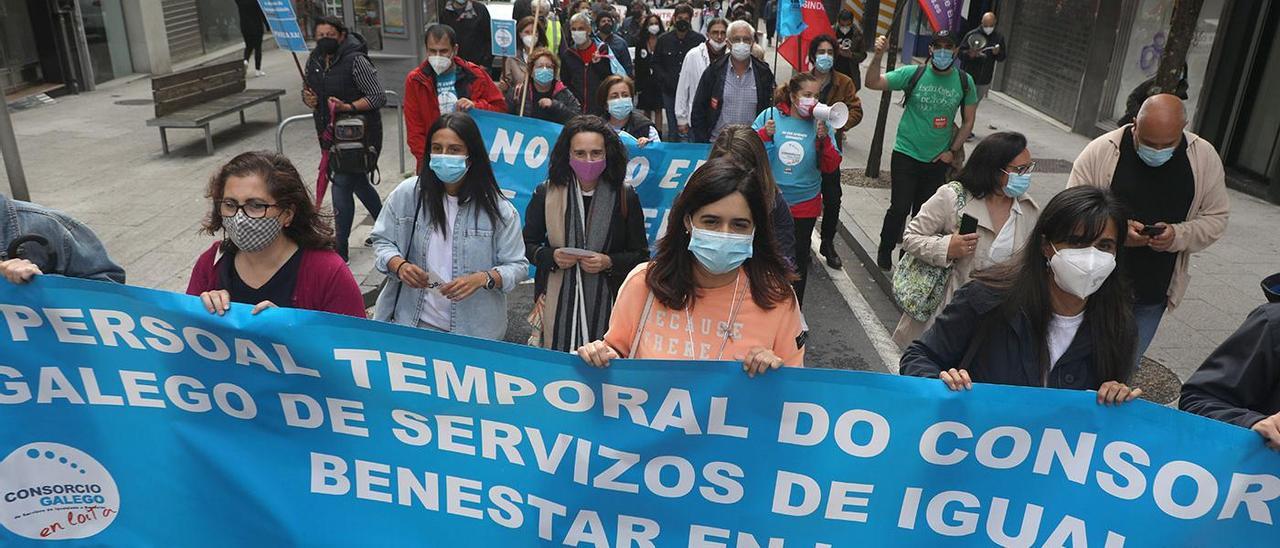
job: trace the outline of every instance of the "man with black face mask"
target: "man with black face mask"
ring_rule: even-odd
[[[892,269],[892,253],[902,237],[908,213],[914,215],[945,181],[948,168],[955,164],[974,125],[978,100],[977,91],[971,77],[956,67],[956,41],[952,33],[945,29],[934,34],[930,49],[930,57],[926,65],[906,65],[886,74],[881,73],[884,54],[888,47],[886,36],[877,37],[873,56],[866,73],[866,87],[875,90],[901,90],[905,92],[904,111],[900,120],[891,161],[891,202],[883,221],[877,260],[878,267],[886,271]],[[961,111],[962,123],[957,130],[953,124],[957,108]]]
[[[678,126],[676,108],[677,87],[685,58],[688,52],[705,41],[705,37],[692,29],[693,9],[688,4],[682,3],[673,8],[673,29],[659,37],[655,49],[656,60],[653,65],[653,76],[660,84],[663,95],[664,108],[667,121],[667,134],[663,136],[663,141],[674,142],[682,140]]]
[[[316,20],[312,29],[317,41],[306,64],[306,86],[303,91],[304,103],[314,111],[314,119],[322,150],[330,150],[334,143],[331,131],[330,110],[338,119],[353,118],[363,122],[365,137],[361,143],[374,148],[366,160],[369,170],[330,169],[338,255],[348,260],[348,241],[354,217],[355,196],[375,219],[381,211],[381,199],[371,183],[369,174],[376,165],[382,145],[382,122],[379,109],[386,105],[386,98],[375,69],[368,57],[366,41],[357,33],[348,33],[344,24],[339,19],[324,17]],[[331,168],[338,165],[330,153]]]

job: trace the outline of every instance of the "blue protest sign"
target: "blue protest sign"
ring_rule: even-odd
[[[536,186],[546,180],[550,153],[563,126],[546,121],[473,109],[470,113],[477,123],[489,151],[489,155],[499,185],[523,216]],[[624,139],[629,155],[626,183],[635,188],[643,208],[650,245],[654,244],[665,231],[667,212],[675,198],[695,169],[705,163],[711,145],[682,143],[651,143],[638,148],[635,139]]]
[[[1251,431],[1143,402],[1104,408],[1089,392],[980,385],[967,392],[948,392],[938,380],[833,370],[784,368],[750,380],[735,363],[616,362],[606,369],[592,369],[568,354],[315,312],[272,308],[256,316],[239,304],[223,316],[207,314],[194,296],[42,275],[24,287],[0,282],[0,533],[0,546],[36,545],[41,538],[65,545],[150,546],[538,546],[937,546],[941,545],[1264,546],[1275,541],[1280,459]]]
[[[290,0],[258,0],[274,37],[280,49],[297,53],[305,53],[309,51]]]
[[[492,53],[495,56],[514,57],[517,53],[516,23],[514,20],[502,19],[491,19]]]

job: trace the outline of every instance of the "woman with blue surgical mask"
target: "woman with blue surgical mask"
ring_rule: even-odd
[[[900,371],[904,375],[940,378],[951,391],[972,390],[974,382],[1096,391],[1098,404],[1118,404],[1137,398],[1143,390],[1127,386],[1134,369],[1136,330],[1130,303],[1133,296],[1124,277],[1115,271],[1124,258],[1126,213],[1118,200],[1107,191],[1092,187],[1072,187],[1058,194],[1044,208],[1028,242],[1015,259],[975,274],[973,281],[959,289],[929,330],[903,352]]]
[[[968,283],[973,272],[993,266],[1013,258],[1028,240],[1039,217],[1039,206],[1027,193],[1035,166],[1024,135],[1012,132],[1000,132],[988,136],[978,144],[956,180],[939,188],[923,205],[918,215],[909,223],[903,238],[903,249],[917,261],[939,268],[948,268],[946,277],[940,281],[942,298],[939,305],[926,316],[920,311],[903,313],[893,337],[900,347],[905,347],[926,331],[957,289]]]
[[[558,78],[560,66],[559,60],[549,49],[539,48],[530,53],[527,70],[529,75],[527,83],[519,83],[506,91],[505,100],[510,114],[535,118],[565,125],[571,118],[581,113],[581,105],[575,96]]]
[[[467,113],[451,113],[440,117],[428,131],[426,149],[429,153],[417,177],[406,180],[391,193],[371,235],[376,255],[375,268],[387,276],[387,282],[378,298],[373,316],[377,320],[501,341],[507,328],[506,294],[527,277],[528,263],[525,259],[518,210],[500,193],[479,129]]]
[[[842,126],[830,128],[834,131],[833,143],[839,152],[843,152],[845,132],[862,121],[863,113],[861,102],[857,94],[858,88],[853,79],[838,71],[834,71],[837,49],[835,38],[829,35],[819,35],[809,45],[809,61],[813,66],[812,73],[818,81],[819,89],[818,99],[821,104],[834,106],[841,103],[847,109],[848,115]],[[819,249],[829,267],[838,269],[843,267],[842,259],[836,251],[834,243],[840,216],[842,194],[841,175],[837,166],[822,173],[822,220],[820,228],[821,243]]]
[[[652,121],[635,108],[635,85],[632,79],[624,75],[611,75],[602,82],[598,91],[596,103],[601,111],[596,113],[606,120],[615,133],[625,132],[636,140],[639,147],[643,147],[649,143],[661,141],[657,128]]]
[[[803,366],[806,333],[799,306],[790,285],[792,277],[770,233],[769,201],[759,172],[726,157],[712,159],[695,171],[671,207],[667,232],[659,242],[656,257],[633,270],[619,292],[605,338],[579,347],[578,355],[591,366],[604,367],[615,358],[629,358],[692,361],[737,361],[748,375],[754,376],[782,366]]]

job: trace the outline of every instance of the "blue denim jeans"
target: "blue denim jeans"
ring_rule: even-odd
[[[1149,347],[1155,335],[1167,307],[1167,303],[1157,304],[1134,304],[1133,312],[1138,335],[1135,363],[1135,373],[1140,364],[1141,358]]]
[[[349,259],[348,242],[355,214],[355,197],[359,199],[375,220],[381,212],[381,199],[365,174],[335,173],[331,181],[331,195],[335,218],[335,233],[338,254],[345,260]]]
[[[663,97],[664,110],[667,121],[667,133],[661,136],[664,142],[680,142],[684,140],[679,136],[678,125],[675,112],[675,95],[669,95],[664,92]]]

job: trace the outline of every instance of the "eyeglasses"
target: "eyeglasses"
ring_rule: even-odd
[[[1033,161],[1026,164],[1020,165],[1014,165],[1006,166],[1005,173],[1016,173],[1020,175],[1025,175],[1033,172],[1036,166],[1036,162]]]
[[[270,208],[279,207],[279,204],[270,204],[258,202],[252,202],[240,204],[234,200],[229,199],[225,199],[218,202],[220,214],[224,217],[235,217],[239,211],[243,211],[247,217],[256,219],[265,217]]]

